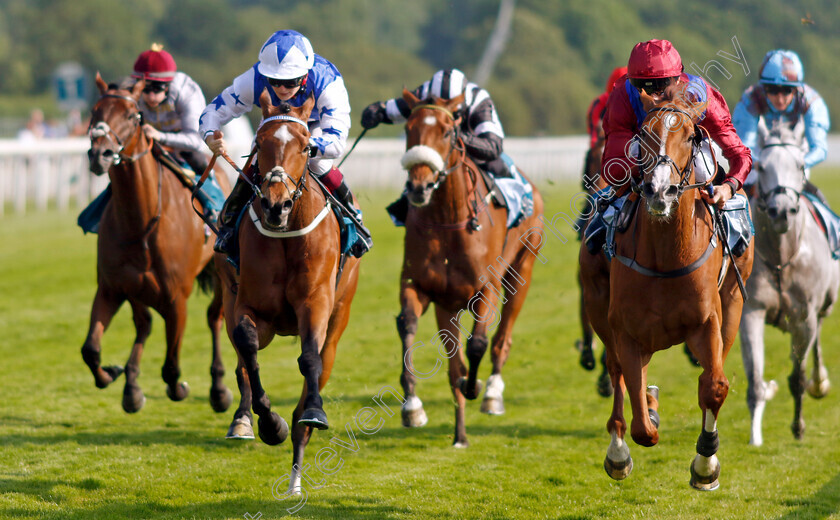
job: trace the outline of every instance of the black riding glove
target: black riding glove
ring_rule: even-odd
[[[363,128],[368,129],[374,128],[384,121],[385,121],[387,117],[385,104],[382,102],[375,102],[364,109],[361,118],[361,124]]]

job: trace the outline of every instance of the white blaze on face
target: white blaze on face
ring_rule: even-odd
[[[274,136],[283,146],[289,142],[293,139],[293,136],[289,130],[287,125],[281,125],[275,133]]]
[[[671,165],[668,163],[660,163],[654,169],[652,175],[651,184],[655,194],[663,191],[671,184]],[[676,115],[672,114],[668,114],[662,119],[661,132],[659,136],[660,143],[659,156],[666,156],[666,141],[671,130],[675,125],[677,121]]]
[[[437,120],[434,116],[428,115],[423,120],[424,124],[428,125],[429,126],[433,126],[437,124]]]

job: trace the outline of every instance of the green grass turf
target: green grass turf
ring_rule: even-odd
[[[786,382],[790,369],[788,339],[775,331],[768,332],[767,377],[779,381],[780,392],[767,408],[764,423],[765,445],[750,447],[745,380],[737,342],[724,368],[732,386],[719,418],[721,489],[707,494],[689,488],[689,470],[701,424],[696,392],[699,373],[676,347],[656,354],[649,368],[649,381],[661,386],[660,444],[648,449],[629,443],[636,467],[623,483],[611,480],[601,467],[609,440],[605,427],[612,401],[595,394],[596,373],[581,369],[573,345],[579,334],[575,277],[578,244],[566,228],[567,244],[549,235],[544,254],[547,262],[536,266],[530,295],[515,331],[513,348],[505,372],[507,413],[497,418],[480,414],[478,401],[469,403],[467,413],[468,450],[452,449],[454,410],[444,370],[417,386],[430,420],[424,429],[402,429],[396,405],[380,431],[367,436],[354,427],[354,415],[386,384],[399,390],[400,350],[395,322],[403,230],[391,227],[383,208],[397,193],[360,191],[366,219],[376,238],[375,248],[363,259],[359,288],[330,382],[323,393],[332,430],[316,433],[307,451],[310,478],[324,481],[320,489],[305,480],[306,504],[294,515],[300,518],[427,519],[585,519],[618,518],[811,519],[840,518],[840,447],[836,441],[840,418],[837,389],[819,402],[805,397],[805,440],[794,441],[789,428],[793,412]],[[232,413],[214,414],[208,404],[210,349],[204,313],[209,297],[194,293],[182,354],[182,376],[193,388],[185,402],[168,401],[160,374],[164,354],[163,323],[157,314],[142,362],[140,382],[148,401],[137,415],[125,415],[120,406],[123,378],[106,390],[97,390],[80,354],[95,288],[95,238],[75,228],[75,213],[50,212],[23,216],[6,214],[0,226],[0,518],[29,519],[229,519],[283,517],[296,500],[277,501],[271,485],[290,471],[291,441],[273,448],[256,441],[234,442],[223,439]],[[297,339],[279,337],[259,355],[263,380],[275,410],[288,419],[301,389]],[[103,363],[124,364],[134,335],[129,308],[125,305],[103,338]],[[560,183],[542,186],[548,216],[568,210],[576,185]],[[840,368],[837,317],[828,317],[822,335],[827,365],[834,375]],[[840,209],[840,170],[815,170],[814,179]],[[316,452],[333,445],[342,466],[329,476],[314,469]],[[436,331],[431,313],[422,319],[418,337],[428,343]],[[225,346],[226,384],[235,388],[233,348]],[[359,449],[338,448],[331,438],[348,440],[345,424],[354,430]],[[417,367],[433,367],[433,349],[419,350]],[[489,361],[484,360],[480,377],[489,374]]]

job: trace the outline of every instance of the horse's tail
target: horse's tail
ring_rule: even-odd
[[[215,268],[214,263],[211,259],[197,276],[196,281],[201,292],[205,294],[212,294],[214,290],[214,286]]]

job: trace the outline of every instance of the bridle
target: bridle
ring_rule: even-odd
[[[281,165],[276,165],[266,173],[264,179],[258,184],[269,183],[267,184],[282,183],[290,194],[291,199],[293,203],[299,199],[306,188],[306,178],[310,172],[308,167],[298,181],[294,181]],[[264,119],[260,124],[256,133],[258,134],[265,124],[276,121],[285,122],[301,125],[309,132],[309,128],[307,123],[301,119],[288,115],[275,115]],[[256,184],[251,183],[258,197],[263,197],[262,193]],[[308,144],[302,149],[301,153],[309,155],[310,145]],[[256,145],[253,154],[257,153],[260,145]]]
[[[418,111],[424,109],[436,110],[444,113],[453,123],[452,127],[445,132],[443,137],[449,140],[449,151],[444,161],[444,167],[434,171],[435,179],[431,189],[434,191],[444,182],[450,173],[456,169],[463,163],[466,151],[465,147],[461,144],[459,127],[454,123],[456,118],[452,111],[442,106],[431,104],[419,104],[411,109],[410,118]],[[453,153],[457,151],[460,156],[451,166],[447,167],[451,161]]]
[[[758,189],[757,206],[759,210],[766,212],[768,207],[767,202],[770,197],[781,194],[792,193],[795,207],[798,207],[799,200],[802,196],[802,192],[792,187],[779,185],[765,192],[761,188],[761,175],[759,175],[759,180],[757,184]],[[781,142],[779,143],[766,144],[763,148],[778,147],[799,147],[799,145],[792,143]],[[804,168],[800,166],[800,170],[804,181],[805,177]]]
[[[705,182],[697,183],[688,183],[691,171],[691,167],[698,152],[700,139],[692,139],[692,149],[690,157],[685,166],[681,169],[669,155],[658,154],[650,161],[642,161],[641,157],[637,157],[637,163],[643,180],[646,170],[652,170],[661,165],[668,165],[679,178],[678,184],[670,184],[666,192],[675,195],[678,200],[685,191],[696,188],[704,188],[712,183],[714,174]],[[694,124],[691,114],[684,110],[671,106],[654,107],[647,113],[670,112],[685,115],[692,124],[695,130],[695,135],[701,135],[705,131],[708,137],[708,131],[700,125]],[[639,182],[631,177],[632,188],[635,192],[647,195],[652,195],[652,188],[650,183],[643,181]]]
[[[151,150],[151,139],[149,147],[137,153],[126,155],[123,153],[128,145],[123,143],[123,141],[105,121],[98,121],[95,125],[92,121],[89,130],[89,136],[92,143],[96,139],[103,137],[117,146],[116,154],[113,160],[113,165],[118,165],[121,161],[132,162],[137,160],[143,156]],[[114,98],[130,101],[136,110],[132,113],[125,116],[133,125],[131,132],[126,141],[133,141],[130,146],[136,146],[140,141],[142,114],[140,110],[139,105],[135,99],[131,97],[118,94],[107,93],[102,95],[100,99],[107,98]]]

